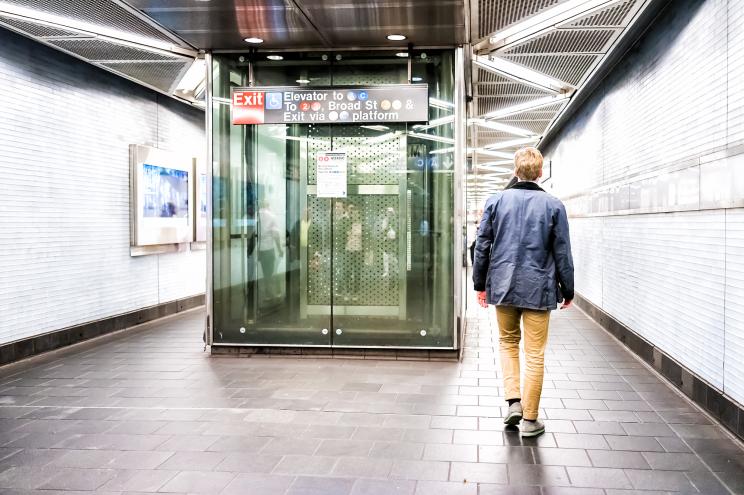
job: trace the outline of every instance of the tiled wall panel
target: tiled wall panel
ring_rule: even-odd
[[[726,269],[725,346],[724,391],[740,403],[744,404],[744,209],[727,210]]]
[[[0,28],[0,87],[0,202],[0,344],[204,292],[205,251],[136,257],[129,256],[129,143],[136,143],[202,153],[204,140],[203,113],[180,104]]]
[[[729,141],[734,142],[744,142],[744,52],[741,48],[744,44],[744,2],[729,0],[728,5],[729,12],[728,19],[729,47],[728,62],[728,80],[729,90],[727,102],[728,106],[728,125]]]
[[[739,183],[744,135],[744,52],[740,48],[744,40],[744,3],[727,0],[675,0],[544,150],[552,160],[551,192],[565,199],[570,214],[578,292],[740,404],[744,404],[744,228],[743,190]],[[601,181],[595,168],[602,167]]]

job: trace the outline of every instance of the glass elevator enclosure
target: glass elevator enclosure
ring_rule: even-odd
[[[355,52],[283,54],[283,60],[268,60],[265,54],[216,54],[211,56],[211,226],[210,341],[212,345],[432,348],[456,348],[459,307],[459,282],[456,201],[457,163],[455,151],[455,50],[412,52],[410,61],[390,53]],[[405,84],[411,81],[429,84],[429,123],[232,125],[230,117],[230,89],[241,86],[359,86]],[[329,151],[346,151],[348,165],[346,198],[323,198],[316,195],[316,154]]]

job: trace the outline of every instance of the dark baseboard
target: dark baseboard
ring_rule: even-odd
[[[458,350],[399,349],[390,349],[376,348],[372,349],[354,348],[308,347],[229,346],[212,346],[211,348],[211,354],[217,356],[250,357],[254,356],[267,357],[285,357],[289,356],[311,358],[362,359],[419,361],[437,361],[458,362]]]
[[[23,339],[0,346],[0,366],[18,361],[39,354],[61,348],[96,337],[131,327],[203,305],[206,297],[202,294],[195,296],[189,297],[94,321]]]
[[[585,312],[611,334],[669,381],[689,398],[708,412],[724,426],[739,438],[744,440],[744,407],[727,397],[719,390],[709,385],[695,374],[662,351],[589,301],[577,294],[574,300],[578,307]]]

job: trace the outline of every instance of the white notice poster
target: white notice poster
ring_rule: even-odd
[[[330,198],[347,198],[347,157],[346,152],[340,151],[322,151],[317,153],[317,197]]]

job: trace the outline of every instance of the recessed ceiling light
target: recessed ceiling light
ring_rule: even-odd
[[[406,39],[406,36],[401,34],[389,34],[388,36],[387,34],[387,39],[391,41],[401,41]]]
[[[299,84],[306,84],[310,83],[310,80],[306,79],[298,79],[295,81]]]
[[[258,44],[263,43],[264,40],[260,38],[254,37],[249,37],[244,39],[245,42],[253,44]]]
[[[408,53],[406,52],[400,52],[396,53],[396,56],[401,57],[403,58],[408,57]]]
[[[280,61],[284,59],[284,57],[280,55],[268,55],[267,57],[269,60]]]

